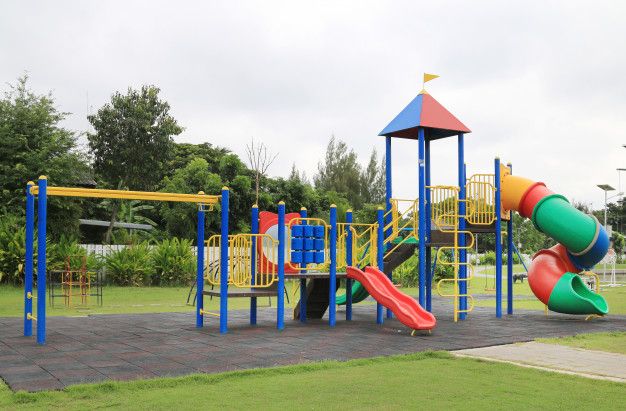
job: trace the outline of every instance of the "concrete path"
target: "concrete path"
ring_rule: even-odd
[[[536,342],[528,342],[487,347],[459,350],[452,353],[456,355],[510,363],[564,373],[579,375],[591,378],[611,380],[626,383],[626,355],[621,354],[575,348],[561,345]]]

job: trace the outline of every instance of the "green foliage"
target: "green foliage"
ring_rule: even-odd
[[[315,188],[320,192],[324,193],[332,191],[341,194],[355,210],[359,210],[367,202],[382,202],[384,195],[385,186],[383,163],[379,167],[376,151],[373,151],[367,167],[363,170],[354,151],[348,148],[346,143],[337,139],[333,136],[328,145],[324,160],[318,164],[318,172],[314,177]]]
[[[23,283],[23,266],[25,255],[25,225],[23,219],[13,215],[5,215],[0,217],[0,283],[19,284]]]
[[[194,158],[183,168],[178,170],[170,177],[165,177],[161,183],[162,191],[178,193],[195,193],[202,191],[208,194],[216,194],[221,192],[222,182],[219,175],[209,171],[207,160],[200,158]],[[179,203],[162,203],[160,210],[168,232],[172,236],[184,238],[195,238],[197,205],[193,204]],[[208,233],[217,233],[219,229],[219,213],[213,212],[206,215],[207,219]],[[235,221],[234,215],[231,220]]]
[[[415,254],[394,270],[394,281],[400,284],[404,287],[417,287],[419,282],[419,260],[417,254]],[[444,278],[452,278],[454,275],[454,269],[452,265],[442,264],[442,261],[449,262],[451,261],[451,254],[446,251],[442,251],[436,264],[433,281],[432,283],[434,288],[436,286],[436,282]],[[435,253],[433,249],[432,264],[435,264]]]
[[[210,172],[219,174],[220,170],[220,160],[227,154],[229,154],[229,150],[222,147],[215,146],[209,143],[194,144],[186,143],[175,143],[173,147],[171,160],[168,163],[168,171],[167,175],[170,176],[178,169],[184,168],[190,161],[196,158],[202,158],[207,162]]]
[[[111,97],[111,101],[100,108],[96,114],[88,116],[88,120],[95,129],[95,133],[88,133],[89,146],[92,152],[94,169],[101,178],[113,187],[121,186],[139,190],[152,190],[165,174],[166,166],[172,156],[173,144],[172,137],[181,133],[183,129],[169,113],[170,105],[159,98],[160,89],[154,86],[142,86],[140,90],[129,88],[126,94],[114,93]]]
[[[493,251],[486,251],[480,259],[480,265],[496,265],[496,253]],[[502,255],[502,264],[507,264],[508,259],[508,255],[505,250]],[[513,260],[514,264],[520,264],[521,262],[519,258],[515,252],[513,255]]]
[[[9,89],[0,100],[0,214],[23,214],[24,192],[28,180],[35,180],[41,175],[46,175],[50,185],[70,186],[79,184],[90,178],[90,173],[82,154],[77,151],[77,135],[59,125],[69,114],[58,110],[52,94],[38,95],[28,88],[28,76],[23,76],[18,79],[16,84],[9,84]],[[51,238],[57,238],[61,233],[72,234],[77,232],[80,212],[79,202],[56,198],[50,198],[48,202],[49,216],[48,225]]]
[[[84,262],[87,269],[91,271],[102,269],[103,263],[99,257],[92,253],[87,253],[87,250],[80,246],[76,238],[69,236],[62,236],[58,241],[47,244],[47,268],[50,270],[57,270],[66,269],[68,261],[71,269],[76,270],[81,269]]]
[[[150,248],[147,242],[143,242],[138,244],[128,246],[119,250],[114,251],[105,258],[106,276],[108,282],[119,285],[130,286],[139,286],[149,284],[151,275],[153,270]]]
[[[194,277],[196,268],[196,259],[192,251],[192,245],[191,241],[183,239],[174,238],[170,240],[164,240],[157,245],[151,252],[151,258],[154,269],[154,275],[151,276],[151,284],[159,286],[170,285],[185,285],[192,281]]]
[[[235,178],[241,174],[245,173],[247,170],[246,165],[241,161],[237,155],[233,154],[228,154],[223,156],[220,160],[219,165],[219,174],[227,183],[231,183]]]

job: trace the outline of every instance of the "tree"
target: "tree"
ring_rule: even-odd
[[[154,86],[142,86],[140,90],[129,88],[126,94],[114,93],[111,97],[111,101],[100,108],[96,114],[87,117],[96,132],[88,133],[89,145],[93,155],[93,165],[97,175],[111,186],[118,188],[130,188],[136,190],[153,190],[165,174],[166,166],[172,155],[173,149],[173,136],[180,134],[183,130],[169,113],[170,105],[159,98],[160,89]],[[106,235],[105,242],[109,241],[119,202],[115,202],[110,225]]]
[[[173,147],[172,157],[168,163],[167,170],[167,175],[171,176],[177,169],[184,168],[189,162],[195,158],[201,158],[206,160],[210,171],[214,173],[219,173],[221,159],[231,151],[226,148],[215,146],[209,143],[194,144],[186,143],[175,143]]]
[[[259,201],[259,190],[261,178],[266,176],[267,171],[278,155],[278,153],[274,154],[268,152],[267,148],[264,143],[255,144],[254,139],[252,139],[250,144],[246,145],[246,151],[250,167],[254,173],[255,183],[255,197],[257,205]]]
[[[367,167],[363,171],[361,177],[362,182],[361,185],[363,202],[368,203],[382,203],[385,199],[385,192],[386,188],[385,183],[385,170],[384,166],[385,162],[383,157],[380,164],[378,163],[377,152],[375,148],[372,151]]]
[[[319,191],[326,192],[332,191],[344,195],[355,209],[360,209],[364,203],[361,193],[361,170],[356,153],[347,147],[346,143],[336,139],[333,135],[327,147],[326,155],[323,162],[318,163],[318,172],[314,177],[315,188]]]
[[[91,178],[91,173],[83,154],[77,150],[77,137],[75,133],[60,126],[61,122],[67,117],[68,113],[59,111],[51,93],[40,95],[33,92],[28,86],[28,76],[24,75],[14,84],[9,84],[9,88],[0,101],[0,213],[23,214],[24,192],[27,180],[35,180],[41,175],[46,175],[50,185],[67,186],[76,186]],[[48,203],[49,211],[49,230],[51,238],[59,238],[61,234],[77,235],[80,212],[78,201],[61,198],[50,198]]]
[[[223,184],[219,175],[209,171],[207,160],[200,158],[194,158],[185,167],[175,171],[172,177],[165,177],[161,184],[163,191],[177,193],[196,193],[203,190],[206,194],[219,193]],[[195,239],[197,205],[185,203],[163,203],[160,208],[168,233],[172,236]],[[213,212],[206,215],[208,233],[219,233],[219,217],[218,213]]]

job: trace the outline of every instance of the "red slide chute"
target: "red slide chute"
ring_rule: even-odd
[[[415,299],[403,293],[395,287],[387,275],[376,268],[367,266],[365,272],[355,267],[347,267],[347,277],[359,281],[376,301],[392,311],[401,323],[414,330],[430,330],[436,326],[436,318],[429,312],[422,308]]]

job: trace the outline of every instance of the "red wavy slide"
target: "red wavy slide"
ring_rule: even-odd
[[[429,312],[422,308],[418,302],[413,298],[403,293],[395,287],[387,275],[376,268],[368,266],[364,272],[358,268],[349,266],[347,269],[347,277],[359,281],[376,301],[392,311],[401,323],[414,330],[430,330],[436,326],[436,318]]]

